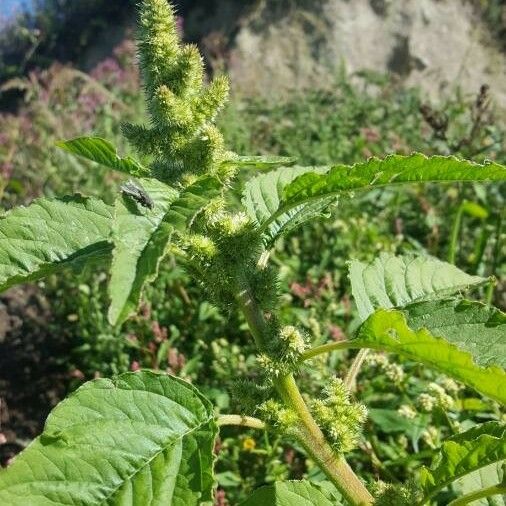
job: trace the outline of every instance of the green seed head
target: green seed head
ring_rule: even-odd
[[[220,76],[204,87],[204,64],[196,46],[180,44],[174,9],[166,0],[143,0],[140,9],[140,21],[138,31],[138,49],[141,73],[143,78],[147,107],[151,119],[149,127],[129,124],[123,125],[123,132],[132,145],[141,152],[154,158],[151,168],[154,176],[163,181],[178,182],[192,174],[212,174],[222,177],[231,177],[230,168],[222,168],[222,162],[231,156],[225,150],[222,135],[214,125],[217,114],[228,98],[229,86],[227,78]]]

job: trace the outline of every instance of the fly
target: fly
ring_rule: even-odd
[[[129,196],[135,200],[138,204],[151,210],[154,208],[154,203],[152,199],[146,191],[140,184],[136,184],[132,181],[129,181],[124,184],[120,186],[122,193]]]

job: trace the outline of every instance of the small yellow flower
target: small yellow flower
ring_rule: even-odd
[[[256,443],[254,439],[250,437],[248,437],[244,439],[242,445],[242,449],[245,451],[250,452],[255,449],[256,445]]]

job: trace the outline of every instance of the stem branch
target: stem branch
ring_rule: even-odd
[[[232,425],[245,427],[257,429],[261,429],[261,430],[265,428],[265,423],[259,419],[252,417],[240,415],[220,415],[217,419],[217,423],[219,427]]]
[[[471,503],[479,499],[506,493],[506,485],[498,484],[493,486],[476,491],[465,495],[459,498],[452,501],[448,506],[463,506]]]
[[[355,357],[348,371],[344,381],[344,385],[351,391],[356,391],[356,379],[359,372],[369,352],[369,349],[361,349]]]
[[[341,350],[353,348],[351,341],[340,341],[338,342],[330,342],[310,349],[303,353],[300,358],[301,362],[311,359],[321,354],[328,353],[337,350]]]

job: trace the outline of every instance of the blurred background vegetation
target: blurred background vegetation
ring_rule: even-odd
[[[138,316],[119,329],[110,328],[106,319],[106,272],[70,272],[31,286],[15,288],[0,296],[0,433],[5,443],[0,446],[0,460],[3,465],[38,433],[49,410],[69,391],[87,379],[147,367],[166,371],[196,383],[222,413],[242,411],[236,378],[256,379],[255,350],[238,315],[223,315],[210,305],[173,258],[168,258],[156,283],[146,293]],[[0,198],[4,211],[40,196],[79,192],[114,199],[121,177],[56,150],[55,141],[91,132],[112,141],[126,154],[130,149],[118,131],[121,120],[142,121],[144,108],[131,29],[136,2],[106,0],[38,0],[30,7],[0,21]],[[380,252],[427,252],[452,261],[468,272],[497,277],[499,283],[476,293],[476,297],[506,308],[504,186],[476,184],[378,190],[341,204],[325,222],[296,231],[278,243],[272,260],[279,266],[282,318],[307,330],[315,344],[344,338],[358,324],[344,269],[348,258],[371,259]],[[493,159],[506,164],[505,115],[494,103],[495,90],[485,85],[467,94],[457,87],[443,97],[429,99],[418,87],[405,87],[395,74],[364,71],[351,76],[342,68],[329,88],[298,90],[274,101],[266,97],[235,94],[219,121],[231,149],[241,154],[275,154],[297,156],[300,164],[353,163],[372,156],[419,151],[429,154],[452,154],[478,160]],[[480,420],[504,417],[495,404],[431,372],[393,356],[373,355],[361,373],[357,395],[372,409],[363,442],[350,461],[364,478],[402,481],[425,460],[426,452],[444,437]],[[282,477],[322,479],[301,450],[271,435],[229,428],[217,444],[219,489],[217,505],[235,504],[254,487]],[[185,39],[199,43],[210,61],[206,35],[219,33],[226,42],[238,27],[230,20],[247,14],[256,2],[239,2],[220,16],[221,1],[180,0],[178,7]],[[345,370],[354,353],[336,352],[302,373],[302,387],[311,395],[325,383],[329,369],[338,375]],[[480,16],[500,42],[505,40],[505,1],[476,2]],[[444,404],[437,385],[453,400]]]

